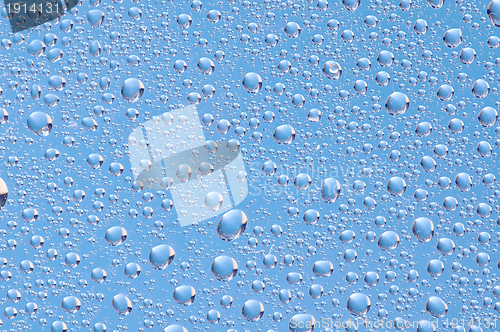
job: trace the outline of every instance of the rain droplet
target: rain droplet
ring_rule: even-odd
[[[242,80],[242,85],[245,90],[249,93],[255,93],[259,92],[261,88],[263,83],[261,78],[258,74],[253,72],[248,72],[250,73],[245,74]]]
[[[132,310],[132,304],[130,300],[125,295],[121,294],[118,294],[113,297],[112,301],[112,305],[116,312],[123,316],[125,316],[129,314]]]
[[[133,103],[137,101],[141,98],[144,93],[145,88],[142,82],[139,80],[135,78],[129,78],[124,81],[122,85],[121,92],[122,97],[129,103]]]
[[[127,237],[127,233],[125,229],[123,227],[119,226],[113,226],[106,231],[105,236],[105,240],[109,245],[113,246],[117,246],[121,244],[125,241]]]

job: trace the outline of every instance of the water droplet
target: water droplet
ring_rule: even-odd
[[[408,109],[409,105],[409,98],[404,94],[400,92],[394,92],[388,97],[386,101],[385,106],[386,109],[389,114],[395,116],[404,114]]]
[[[196,293],[195,289],[192,286],[184,285],[176,288],[173,293],[173,297],[175,301],[176,302],[185,306],[189,306],[193,303],[195,299]]]
[[[68,296],[63,298],[62,303],[61,305],[64,311],[71,313],[76,313],[81,307],[81,302],[77,297],[73,296]]]
[[[371,306],[371,302],[369,298],[365,295],[361,293],[355,293],[351,295],[350,295],[347,301],[347,309],[352,315],[357,316],[362,316],[366,314],[369,310]]]
[[[151,265],[158,270],[162,270],[166,268],[173,260],[175,256],[175,252],[172,247],[165,244],[161,244],[151,249],[149,256],[149,260]]]
[[[448,307],[446,303],[440,298],[435,296],[432,296],[427,300],[426,305],[426,309],[429,314],[434,317],[439,318],[443,317],[447,314],[448,310]]]
[[[259,92],[261,88],[263,83],[261,78],[258,74],[253,72],[248,72],[250,73],[245,74],[242,80],[242,85],[245,90],[249,93],[255,93]]]
[[[249,321],[251,322],[255,322],[259,320],[263,316],[264,312],[264,307],[261,302],[260,302],[256,300],[249,300],[244,303],[244,304],[242,308],[242,313],[244,318]]]
[[[43,112],[36,111],[29,115],[27,122],[28,128],[33,131],[36,135],[41,136],[48,136],[52,128],[52,119],[50,116]]]
[[[425,217],[420,217],[415,220],[412,226],[412,232],[419,242],[424,243],[429,242],[432,238],[434,235],[434,227],[433,222],[429,219]]]
[[[247,224],[247,216],[242,210],[235,209],[225,213],[220,219],[217,228],[217,233],[220,238],[225,241],[232,241],[238,238],[245,231]]]
[[[113,297],[112,301],[112,305],[116,312],[121,315],[124,316],[128,315],[132,310],[132,304],[128,297],[122,294],[118,294]]]
[[[105,236],[106,243],[112,246],[117,246],[121,244],[125,241],[127,237],[127,233],[125,229],[123,227],[119,226],[113,226],[106,231]]]
[[[135,78],[129,78],[124,81],[122,85],[121,92],[122,97],[129,103],[133,103],[137,101],[141,98],[144,93],[145,88],[142,82],[139,80]]]
[[[219,256],[215,258],[211,266],[211,270],[214,275],[218,280],[226,282],[232,280],[236,275],[238,271],[238,267],[237,263],[233,258],[226,256]]]
[[[321,196],[324,201],[328,203],[332,203],[336,201],[340,194],[340,184],[336,179],[330,178],[324,179],[321,185]]]

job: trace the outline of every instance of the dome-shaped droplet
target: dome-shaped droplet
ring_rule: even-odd
[[[6,184],[2,178],[0,178],[0,210],[3,208],[7,200],[9,191],[8,192],[8,188]]]
[[[458,174],[457,174],[455,178],[455,182],[457,187],[461,192],[465,192],[469,191],[472,187],[472,180],[468,173],[460,173]]]
[[[140,274],[141,270],[141,267],[136,263],[129,263],[125,266],[124,271],[124,273],[128,278],[133,279],[137,278]]]
[[[432,238],[434,234],[434,227],[433,222],[429,219],[425,217],[420,217],[415,220],[412,226],[412,232],[419,242],[424,243],[429,242]]]
[[[135,78],[128,78],[123,82],[121,90],[121,94],[124,99],[129,103],[133,103],[137,101],[141,98],[144,93],[145,88],[142,82],[139,80]]]
[[[496,27],[500,27],[500,0],[493,0],[488,4],[487,9],[487,14],[492,24],[496,26]]]
[[[461,29],[457,28],[453,28],[455,29],[450,29],[445,32],[443,36],[443,40],[446,46],[450,48],[454,48],[459,46],[462,42],[462,33]]]
[[[341,189],[339,181],[333,178],[328,178],[324,180],[323,181],[321,185],[321,196],[324,201],[328,203],[332,203],[336,201],[340,194],[340,189]]]
[[[497,110],[491,107],[484,107],[480,112],[478,116],[478,120],[480,124],[484,127],[492,127],[496,122],[498,118],[498,114]]]
[[[242,80],[242,85],[245,90],[249,93],[255,93],[259,92],[261,88],[263,83],[261,78],[259,74],[252,72],[248,72],[250,73],[245,74]]]
[[[247,224],[247,216],[243,211],[236,209],[227,212],[221,217],[217,226],[217,233],[220,238],[225,241],[232,241],[238,238],[245,231]]]
[[[426,309],[429,314],[434,317],[439,318],[444,317],[448,311],[448,307],[446,303],[440,298],[435,296],[432,296],[427,300],[426,305]]]
[[[352,12],[356,10],[360,5],[361,1],[359,0],[342,0],[342,4],[344,8]]]
[[[396,248],[400,242],[400,240],[399,236],[396,232],[392,231],[387,231],[383,233],[379,236],[378,243],[379,248],[383,250],[384,251],[392,250]]]
[[[290,332],[310,332],[314,330],[317,324],[315,318],[310,314],[297,314],[299,315],[295,315],[290,319],[289,324],[289,328]]]
[[[390,178],[387,184],[387,189],[389,193],[393,196],[397,196],[397,197],[401,196],[405,193],[406,189],[406,183],[404,179],[399,177],[394,177]]]
[[[296,38],[300,35],[301,31],[301,29],[299,25],[297,23],[293,22],[289,22],[285,25],[284,30],[285,34],[290,38]]]
[[[195,289],[192,286],[184,285],[176,288],[173,293],[173,297],[175,301],[176,302],[185,306],[189,306],[193,303],[195,299],[196,293]]]
[[[188,330],[182,326],[180,325],[175,324],[173,325],[168,326],[162,331],[165,332],[188,332]]]
[[[27,120],[27,124],[29,129],[39,136],[48,136],[52,128],[52,118],[44,112],[37,111],[30,114]]]
[[[385,106],[386,109],[389,114],[395,116],[404,114],[408,109],[409,105],[409,98],[404,94],[400,92],[394,92],[388,97],[386,101]]]
[[[214,72],[215,68],[215,65],[212,60],[206,57],[203,57],[198,60],[197,65],[200,72],[206,75],[210,75]]]
[[[264,312],[264,307],[262,303],[256,300],[249,300],[244,303],[244,304],[242,308],[242,313],[244,318],[249,321],[251,322],[255,322],[259,320],[263,316]]]
[[[223,197],[220,193],[216,192],[209,192],[205,197],[204,202],[206,207],[211,211],[215,211],[219,210],[223,203]]]
[[[472,94],[477,98],[484,98],[488,96],[490,89],[489,83],[482,79],[477,79],[474,83],[472,87]]]
[[[127,233],[125,229],[123,227],[119,226],[113,226],[106,231],[105,235],[105,239],[106,243],[112,246],[117,246],[124,242],[125,241],[127,237]]]
[[[332,263],[330,261],[322,260],[321,261],[317,261],[314,263],[312,268],[313,274],[319,277],[326,277],[330,276],[333,272],[334,268]]]
[[[347,301],[347,308],[350,313],[355,316],[362,316],[366,314],[369,310],[371,306],[371,302],[369,298],[365,294],[359,293],[355,293],[351,295],[350,295]]]
[[[81,304],[81,302],[77,297],[73,296],[68,296],[63,298],[61,306],[62,306],[63,310],[70,313],[74,313],[80,310]]]
[[[91,10],[87,13],[87,17],[92,27],[95,28],[100,27],[104,20],[105,16],[105,14],[100,10],[96,10]]]
[[[326,62],[323,66],[323,67],[322,71],[325,76],[330,79],[335,80],[339,79],[342,74],[342,70],[341,65],[336,62],[331,60]]]
[[[275,129],[273,135],[274,139],[278,144],[285,145],[291,144],[294,141],[295,137],[295,132],[294,128],[287,124],[285,124],[280,126]]]
[[[112,305],[116,312],[123,316],[125,316],[129,314],[132,310],[132,304],[128,297],[122,294],[118,294],[113,297],[112,301]]]
[[[219,256],[215,258],[211,266],[211,270],[216,279],[223,281],[228,281],[234,278],[238,271],[238,267],[237,263],[233,258],[226,256]]]
[[[149,259],[150,263],[154,268],[158,270],[162,270],[166,268],[173,260],[175,256],[175,252],[174,252],[173,248],[166,244],[162,244],[152,248],[149,254]]]

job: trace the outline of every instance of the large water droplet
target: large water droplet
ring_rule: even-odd
[[[409,105],[409,98],[404,94],[400,92],[394,92],[388,97],[386,101],[385,106],[386,109],[389,114],[395,116],[404,114],[408,109]]]
[[[233,258],[226,256],[220,256],[215,258],[211,266],[211,270],[213,274],[218,280],[223,281],[228,281],[234,278],[238,271],[238,267],[237,263]]]
[[[432,238],[434,234],[434,227],[433,222],[429,219],[425,217],[420,217],[415,220],[412,226],[412,232],[419,242],[424,243],[429,242]]]
[[[247,216],[242,210],[235,209],[225,213],[220,219],[217,228],[217,233],[220,238],[225,241],[232,241],[238,238],[245,231],[247,223]]]
[[[371,306],[371,302],[369,298],[365,295],[361,293],[355,293],[351,295],[350,295],[347,301],[346,305],[348,310],[352,315],[357,316],[362,316],[366,314],[369,310]]]
[[[145,88],[142,82],[139,80],[135,78],[129,78],[124,81],[122,85],[121,92],[122,97],[129,103],[133,103],[139,100],[142,96],[144,92]]]
[[[175,256],[175,252],[172,247],[165,244],[162,244],[151,249],[149,256],[150,263],[154,268],[158,270],[162,270],[166,268],[173,260]]]
[[[332,203],[336,201],[340,194],[340,185],[339,181],[333,178],[328,178],[324,180],[323,181],[321,185],[321,196],[324,201],[328,203]]]
[[[28,128],[32,131],[39,136],[48,136],[52,128],[52,119],[50,116],[43,112],[36,111],[29,115],[27,122]]]
[[[261,78],[258,74],[253,72],[248,72],[250,73],[245,74],[242,80],[242,85],[245,90],[249,93],[255,93],[259,92],[261,88],[263,83]]]
[[[295,138],[295,132],[294,128],[287,124],[279,126],[275,129],[273,135],[274,139],[278,144],[285,145],[291,144]]]
[[[249,321],[254,322],[258,321],[263,316],[264,312],[264,307],[261,302],[260,302],[256,300],[249,300],[244,303],[244,304],[242,308],[242,313],[245,319]]]
[[[108,244],[112,246],[117,246],[124,242],[125,241],[127,237],[127,233],[125,229],[123,227],[119,226],[115,226],[108,229],[105,234],[105,239]]]
[[[132,304],[130,300],[124,295],[122,294],[118,294],[113,297],[112,301],[112,305],[115,310],[121,315],[124,316],[128,315],[132,310]]]

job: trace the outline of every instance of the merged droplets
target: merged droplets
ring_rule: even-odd
[[[255,93],[259,92],[261,88],[263,83],[261,78],[258,74],[253,72],[248,72],[250,73],[245,74],[242,80],[242,85],[246,92],[251,93]]]
[[[393,92],[387,99],[385,103],[385,107],[387,112],[391,115],[396,116],[404,114],[408,109],[409,107],[409,98],[404,94],[400,92]]]
[[[44,112],[37,111],[30,114],[27,120],[27,125],[30,130],[34,133],[39,136],[48,136],[52,129],[52,118]]]
[[[236,261],[232,258],[227,256],[219,256],[213,260],[211,267],[211,271],[217,280],[226,282],[232,280],[236,275],[238,271],[238,265]]]
[[[152,248],[149,254],[149,261],[153,268],[158,270],[162,270],[166,268],[173,260],[175,256],[175,252],[173,248],[166,244],[162,244]]]
[[[221,217],[217,226],[217,233],[220,239],[227,241],[232,241],[240,237],[244,232],[246,228],[247,224],[247,218],[246,214],[242,211],[237,209],[234,209],[227,212]]]
[[[139,80],[135,78],[129,78],[124,81],[122,85],[121,92],[122,97],[129,103],[133,103],[137,101],[141,98],[144,93],[145,88],[142,82]]]

